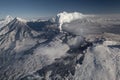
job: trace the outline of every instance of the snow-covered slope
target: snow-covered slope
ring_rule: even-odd
[[[56,61],[50,65],[46,66],[41,69],[37,71],[33,74],[29,75],[28,76],[21,79],[22,80],[43,80],[41,79],[50,80],[54,80],[58,79],[63,80],[91,80],[89,79],[96,80],[119,80],[120,76],[119,73],[119,69],[120,63],[119,65],[120,47],[120,43],[114,44],[113,43],[115,42],[109,41],[109,43],[112,43],[108,45],[109,44],[105,44],[108,43],[108,41],[106,41],[102,44],[98,42],[98,44],[94,43],[93,42],[93,46],[89,45],[87,46],[88,48],[85,53],[80,50],[75,53],[75,51],[71,53],[67,53],[69,54],[61,58],[56,59]],[[83,49],[83,51],[85,47],[84,45]]]
[[[80,67],[77,67],[76,72],[76,74],[74,78],[76,80],[92,80],[90,79],[95,80],[119,80],[120,78],[119,71],[120,73],[119,69],[120,70],[119,66],[120,66],[119,62],[120,58],[120,44],[112,44],[115,42],[109,41],[109,44],[108,41],[103,43],[105,43],[105,44],[97,45],[88,49],[86,55],[85,53],[85,57],[83,63]],[[106,44],[107,42],[108,44]]]
[[[5,79],[15,80],[23,76],[23,75],[27,75],[30,71],[31,72],[35,71],[48,63],[50,63],[48,57],[37,52],[37,50],[41,47],[42,50],[42,46],[47,46],[49,42],[51,42],[54,37],[59,33],[58,30],[45,27],[44,27],[40,25],[40,29],[41,30],[37,31],[32,28],[33,24],[35,28],[36,27],[36,23],[27,25],[29,24],[28,23],[22,19],[18,18],[16,18],[13,20],[8,24],[2,28],[1,27],[0,34],[0,68],[0,80],[7,80]],[[60,49],[58,50],[63,49],[64,45],[62,46],[61,42],[57,45],[57,47],[60,43],[61,45]],[[50,50],[48,46],[48,51]],[[47,48],[43,50],[47,50]],[[44,25],[46,23],[45,21]],[[38,23],[37,25],[39,26]],[[5,74],[7,75],[4,75]]]

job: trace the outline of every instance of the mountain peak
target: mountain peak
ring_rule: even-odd
[[[6,19],[10,18],[8,19],[13,18],[12,16],[8,15],[7,14]]]
[[[5,19],[5,21],[9,22],[13,20],[13,17],[9,15],[7,15]]]
[[[6,18],[12,18],[12,16],[8,15],[7,14]]]
[[[7,17],[6,15],[6,18],[0,21],[0,28],[4,27],[4,26],[13,20],[13,17],[12,17],[8,15]]]

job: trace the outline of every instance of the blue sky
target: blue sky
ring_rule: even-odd
[[[30,18],[37,17],[43,17],[47,16],[45,17],[53,16],[60,12],[65,11],[70,12],[77,11],[82,13],[91,14],[119,14],[120,12],[120,0],[0,0],[0,16],[1,18],[6,16],[7,15],[12,15],[14,17],[18,16],[19,17],[27,17],[25,18],[32,17]]]

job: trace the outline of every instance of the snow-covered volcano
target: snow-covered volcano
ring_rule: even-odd
[[[120,36],[119,29],[120,31],[119,23],[119,19],[117,18],[113,18],[94,15],[85,15],[77,12],[73,13],[70,13],[64,12],[57,15],[56,18],[53,18],[47,21],[32,21],[30,22],[20,18],[14,18],[0,29],[0,80],[119,80],[120,77],[119,72],[120,74],[119,68],[120,42]]]

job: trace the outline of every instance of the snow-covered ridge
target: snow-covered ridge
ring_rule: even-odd
[[[70,22],[75,20],[84,18],[85,17],[89,16],[90,15],[85,15],[81,13],[77,12],[67,13],[69,12],[63,12],[58,14],[57,13],[56,20],[57,24],[58,23],[60,31],[62,31],[62,25],[65,23],[70,23]]]
[[[26,24],[27,20],[17,17],[15,19],[19,20],[17,21],[25,22]]]

